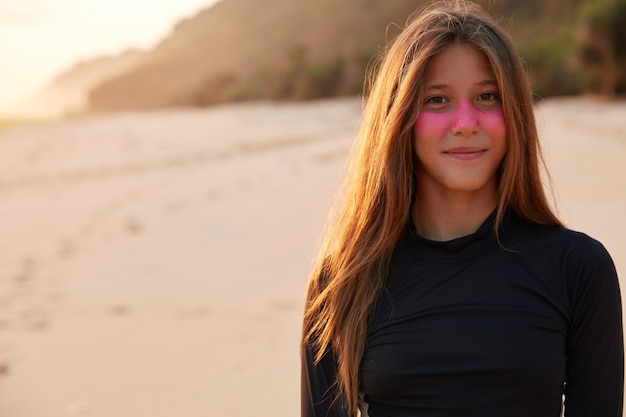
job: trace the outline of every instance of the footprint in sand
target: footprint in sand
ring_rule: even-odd
[[[141,222],[134,218],[126,218],[124,221],[124,228],[128,233],[133,235],[137,235],[141,234],[144,230],[144,228]]]
[[[10,373],[10,366],[8,362],[9,361],[7,361],[0,359],[0,378],[3,377],[8,376]]]
[[[249,190],[251,185],[249,180],[246,178],[240,178],[238,182],[238,189],[242,191],[244,191]]]
[[[57,254],[58,258],[63,259],[71,257],[75,252],[76,247],[74,241],[70,239],[63,239],[58,243],[57,250]]]
[[[0,347],[0,378],[9,376],[11,369],[10,359],[14,356],[15,351],[13,345],[8,343],[3,343]]]
[[[24,258],[16,275],[15,276],[15,281],[21,284],[28,282],[33,277],[36,267],[36,259],[29,257]]]
[[[42,308],[30,307],[32,308],[27,308],[21,311],[19,319],[20,320],[20,324],[25,330],[32,331],[42,331],[47,329],[49,325],[49,319],[47,314]]]
[[[209,201],[216,201],[220,196],[220,195],[219,191],[215,190],[209,190],[207,194],[207,197]]]
[[[131,307],[127,305],[123,304],[113,305],[109,310],[109,311],[112,315],[119,316],[128,316],[131,312]]]

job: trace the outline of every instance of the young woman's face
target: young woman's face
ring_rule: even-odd
[[[497,187],[497,172],[506,150],[506,127],[497,83],[486,56],[475,48],[465,44],[454,44],[433,58],[426,74],[422,107],[415,124],[415,140],[414,147],[418,161],[417,174],[418,192],[495,192]]]

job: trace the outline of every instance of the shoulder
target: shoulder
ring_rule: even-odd
[[[616,276],[615,267],[612,258],[603,244],[585,233],[560,226],[535,224],[518,219],[508,224],[509,228],[506,234],[505,246],[509,243],[510,249],[533,264],[542,264],[549,267],[554,272],[564,276],[570,285],[581,285],[585,286],[592,281],[599,283],[606,279],[614,280]]]
[[[610,256],[602,243],[585,233],[556,225],[544,225],[531,223],[519,218],[515,218],[507,223],[504,227],[506,228],[504,240],[511,244],[513,251],[517,245],[521,248],[533,247],[535,251],[540,250],[552,253],[558,252],[566,255],[590,259],[610,259]]]

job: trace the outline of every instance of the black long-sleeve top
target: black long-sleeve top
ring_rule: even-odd
[[[612,260],[600,243],[583,234],[560,227],[530,224],[509,213],[500,229],[500,246],[493,232],[493,214],[475,234],[446,242],[437,242],[420,238],[410,226],[398,243],[392,257],[388,279],[371,316],[364,355],[360,367],[361,414],[373,417],[559,417],[564,397],[566,417],[621,417],[623,396],[623,349],[621,301],[617,276]],[[331,352],[318,364],[313,363],[315,352],[311,346],[304,346],[302,360],[302,417],[347,417],[342,397],[337,398],[336,363]]]

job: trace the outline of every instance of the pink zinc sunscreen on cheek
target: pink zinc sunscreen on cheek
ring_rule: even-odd
[[[506,124],[503,111],[502,109],[496,109],[480,112],[481,114],[480,122],[484,129],[486,129],[490,134],[495,135],[504,135],[506,132]]]
[[[416,132],[418,136],[425,135],[443,135],[449,127],[451,118],[449,113],[436,113],[425,111],[421,111],[418,116],[415,123]]]
[[[415,126],[417,135],[433,135],[442,136],[449,130],[460,127],[477,125],[492,135],[503,135],[506,131],[506,124],[504,118],[504,114],[502,109],[480,110],[473,106],[469,100],[461,99],[455,109],[445,112],[438,113],[427,111],[421,111],[416,119]]]

